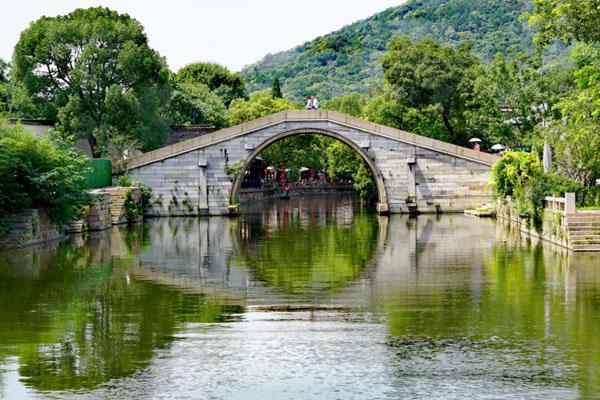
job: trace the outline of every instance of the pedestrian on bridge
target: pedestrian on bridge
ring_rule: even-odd
[[[312,108],[316,110],[320,109],[319,108],[319,104],[318,100],[316,96],[314,96],[312,102]]]
[[[306,109],[309,110],[313,108],[313,101],[311,97],[309,96],[307,96],[306,101],[307,99]]]

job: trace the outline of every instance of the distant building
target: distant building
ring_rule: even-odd
[[[214,132],[218,130],[215,126],[206,124],[197,124],[195,125],[177,125],[171,126],[171,132],[162,147],[174,144],[208,134]]]

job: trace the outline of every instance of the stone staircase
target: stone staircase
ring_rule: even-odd
[[[596,212],[587,213],[584,211],[579,211],[575,213],[567,213],[565,216],[565,221],[569,244],[573,251],[595,251],[600,252],[600,213]]]

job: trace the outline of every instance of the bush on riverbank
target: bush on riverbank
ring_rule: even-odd
[[[72,148],[64,146],[45,138],[36,137],[19,126],[8,126],[0,123],[0,234],[5,233],[12,217],[27,208],[43,209],[52,220],[62,226],[71,222],[81,211],[83,206],[90,203],[90,196],[84,188],[87,159]]]
[[[494,197],[502,202],[507,197],[512,197],[519,209],[519,214],[529,219],[533,228],[540,229],[542,224],[544,205],[544,198],[548,196],[557,196],[562,197],[567,192],[581,193],[582,186],[577,182],[558,174],[552,173],[544,173],[539,159],[536,154],[523,152],[508,152],[493,166],[490,184],[493,188]]]

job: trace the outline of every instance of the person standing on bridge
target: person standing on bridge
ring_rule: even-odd
[[[312,109],[313,105],[313,102],[311,97],[309,96],[307,96],[306,101],[307,99],[306,109],[308,110]]]
[[[312,108],[316,110],[320,109],[319,108],[319,104],[318,100],[316,96],[314,96],[312,102]]]

